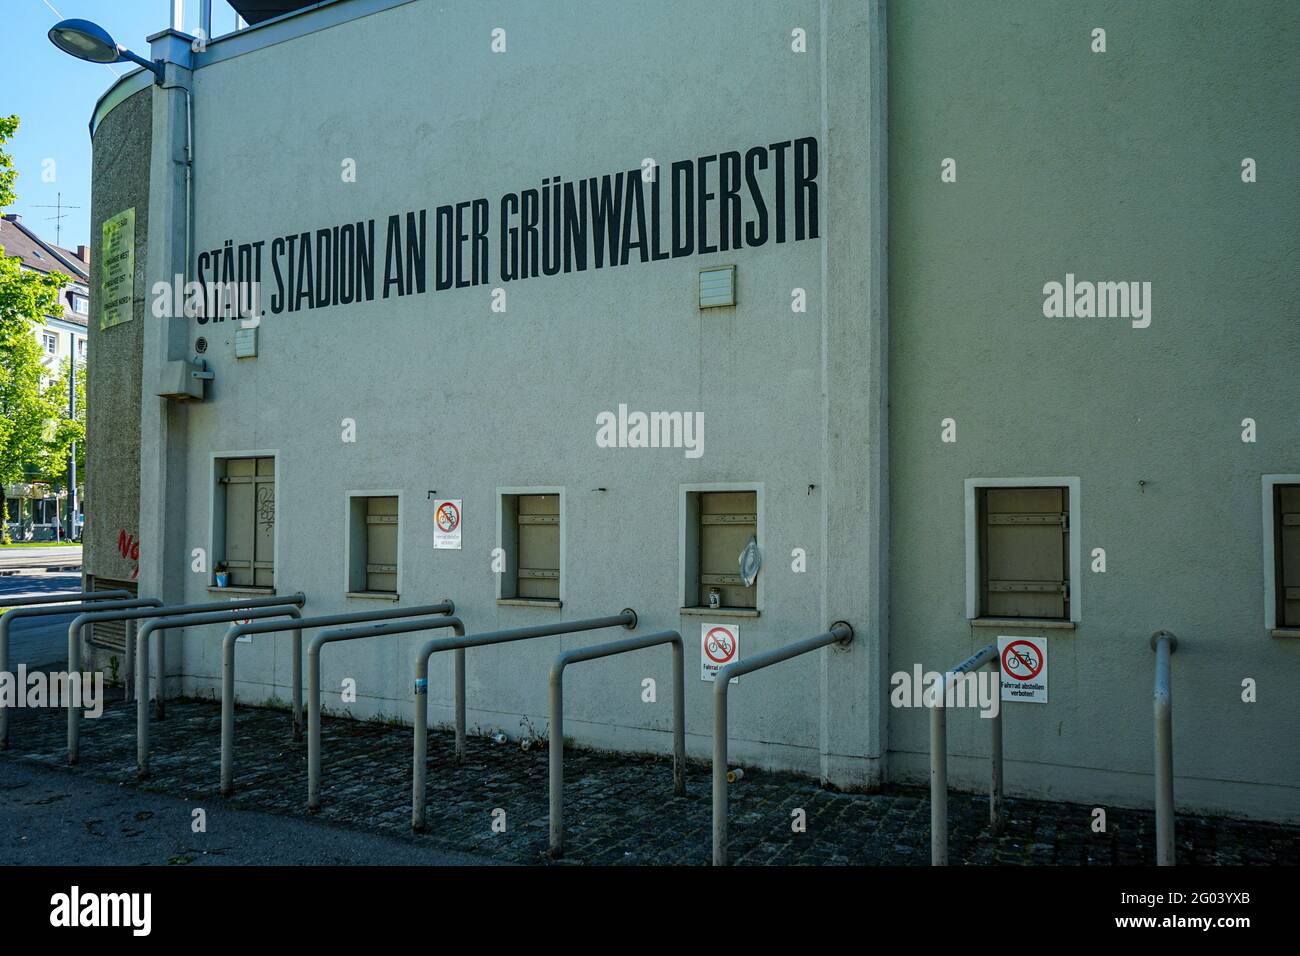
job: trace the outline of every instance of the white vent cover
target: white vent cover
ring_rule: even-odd
[[[236,358],[257,357],[257,327],[237,329],[235,333],[235,352]]]
[[[715,269],[703,270],[699,273],[699,305],[700,309],[719,307],[734,306],[736,302],[735,293],[735,266],[731,265]]]

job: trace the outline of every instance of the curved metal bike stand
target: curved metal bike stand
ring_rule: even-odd
[[[419,618],[374,624],[359,628],[331,630],[315,636],[309,647],[308,746],[308,812],[317,812],[320,807],[321,745],[320,666],[320,652],[324,644],[372,637],[415,632],[450,627],[457,634],[463,634],[463,623],[457,616]]]
[[[854,640],[853,628],[845,622],[841,621],[833,624],[828,631],[724,666],[715,674],[714,699],[715,704],[712,781],[713,803],[713,866],[725,866],[728,862],[728,801],[727,782],[728,738],[728,691],[731,679],[790,659],[831,644],[847,646]]]
[[[149,725],[148,702],[148,652],[149,638],[156,631],[236,621],[242,618],[255,619],[288,616],[296,619],[302,617],[299,609],[305,601],[305,596],[301,592],[283,597],[283,604],[271,606],[243,607],[227,611],[194,614],[150,620],[140,630],[137,649],[139,659],[137,665],[137,775],[141,778],[148,777]],[[165,671],[160,670],[156,677],[160,703],[165,691]],[[161,652],[157,657],[160,666],[165,662]]]
[[[64,602],[88,603],[116,598],[129,599],[133,596],[124,589],[99,591],[63,592],[5,599],[9,609],[0,615],[0,673],[9,672],[9,621],[21,610],[37,606],[58,604]],[[8,709],[0,705],[0,750],[8,749]],[[74,608],[70,608],[57,613],[71,613]]]
[[[948,861],[946,709],[944,705],[948,689],[958,676],[975,671],[987,664],[993,665],[994,670],[1000,673],[1000,664],[996,645],[989,644],[944,673],[943,692],[930,708],[931,792],[931,849],[933,866],[946,866]],[[1000,700],[997,712],[989,721],[991,726],[990,775],[990,827],[993,833],[1000,833],[1004,823],[1002,733]]]
[[[292,624],[276,621],[261,621],[232,624],[223,640],[223,651],[221,746],[221,794],[226,797],[233,793],[235,645],[238,638],[245,635],[271,633],[293,629],[293,739],[298,742],[302,736],[302,630],[428,614],[449,614],[454,612],[454,603],[446,599],[439,604],[368,612],[354,612],[294,620]]]
[[[107,611],[91,611],[82,613],[70,623],[68,630],[69,673],[75,673],[80,670],[81,638],[85,627],[90,624],[114,621],[133,622],[149,618],[173,616],[226,609],[234,606],[230,600],[195,604],[162,606],[160,602],[148,607]],[[67,747],[69,764],[76,764],[79,760],[79,743],[82,708],[70,700],[67,709]],[[240,608],[283,603],[283,598],[259,597],[237,604]]]
[[[635,629],[638,615],[631,608],[625,608],[621,613],[612,616],[494,631],[465,636],[461,630],[452,638],[431,640],[420,649],[415,659],[412,829],[416,832],[424,831],[427,764],[427,704],[429,659],[435,653],[448,650],[456,651],[455,671],[456,753],[458,759],[463,758],[465,743],[465,675],[464,652],[467,647],[485,646],[616,626]]]
[[[1172,866],[1176,864],[1175,814],[1172,742],[1171,654],[1177,649],[1178,638],[1170,632],[1161,629],[1152,635],[1150,643],[1156,657],[1154,685],[1155,797],[1157,851],[1157,866]]]
[[[18,601],[26,601],[25,606],[18,606],[0,615],[0,672],[8,672],[8,633],[10,621],[18,618],[60,616],[81,611],[86,608],[106,609],[129,608],[161,605],[161,600],[129,598],[81,601],[70,604],[50,606],[33,606],[50,603],[45,601],[34,601],[30,599],[14,599]],[[7,709],[0,706],[0,749],[8,749],[8,732]],[[80,649],[78,646],[75,658],[76,670],[69,674],[80,672]]]
[[[679,632],[669,630],[588,647],[564,651],[557,656],[550,672],[549,773],[549,852],[554,859],[563,855],[563,766],[564,748],[563,725],[563,676],[567,665],[603,658],[669,643],[672,648],[673,696],[673,763],[674,795],[685,796],[685,752],[684,651],[683,640]]]

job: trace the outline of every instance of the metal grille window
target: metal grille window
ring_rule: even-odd
[[[218,571],[225,570],[230,574],[230,586],[269,588],[273,586],[275,529],[275,458],[255,458],[225,459],[218,461],[220,506],[216,547]]]
[[[560,514],[558,494],[526,494],[515,496],[515,517],[517,529],[517,552],[516,597],[533,599],[558,600],[560,595]]]
[[[757,493],[753,491],[736,492],[702,492],[698,494],[698,577],[697,600],[700,607],[710,606],[752,609],[757,607],[757,582],[745,587],[740,571],[740,557],[751,538],[757,535]]]
[[[1068,619],[1070,615],[1069,489],[1062,487],[989,487],[978,489],[980,615],[988,617]]]
[[[350,562],[348,590],[354,593],[396,594],[398,589],[399,533],[399,498],[393,495],[357,496],[350,498],[351,518]]]
[[[1285,628],[1300,627],[1300,485],[1287,485],[1279,484],[1274,486],[1274,518],[1275,590],[1277,606],[1277,626]]]
[[[120,653],[125,651],[126,621],[93,622],[90,627],[89,644]],[[91,591],[121,589],[128,591],[133,596],[138,596],[138,586],[136,582],[110,579],[87,574],[86,581],[86,589]]]

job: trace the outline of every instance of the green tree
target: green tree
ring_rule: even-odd
[[[6,256],[0,247],[0,485],[21,481],[30,467],[37,467],[48,452],[47,423],[58,414],[49,397],[41,391],[42,358],[35,330],[46,314],[61,314],[59,291],[66,282],[66,277],[22,270],[19,258]],[[12,203],[16,197],[14,186],[17,175],[10,155],[3,149],[18,128],[18,116],[0,117],[0,210]],[[3,537],[7,544],[7,500],[0,494],[0,515],[5,523]]]
[[[56,488],[68,486],[68,466],[72,443],[76,443],[76,463],[78,476],[85,475],[85,363],[77,362],[76,369],[75,415],[70,413],[68,404],[69,378],[72,368],[70,360],[64,360],[59,374],[44,391],[43,396],[51,409],[51,419],[46,425],[44,451],[38,468],[39,478]]]

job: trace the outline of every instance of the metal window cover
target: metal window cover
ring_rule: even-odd
[[[736,305],[735,274],[735,265],[730,265],[701,271],[699,275],[699,305],[700,309],[731,306]]]
[[[1277,485],[1275,490],[1276,514],[1276,587],[1278,600],[1277,619],[1280,626],[1300,626],[1300,485]]]
[[[554,600],[559,598],[560,570],[560,536],[559,495],[555,493],[521,494],[515,496],[517,535],[517,571],[515,576],[517,597]]]
[[[367,496],[365,503],[366,513],[365,520],[366,590],[374,592],[395,592],[397,588],[396,577],[399,559],[398,550],[399,546],[398,537],[399,502],[397,496],[391,495]]]
[[[981,490],[981,566],[983,614],[994,617],[1065,618],[1068,613],[1068,491],[1062,486],[1034,486],[1030,487],[989,487]]]
[[[700,492],[698,499],[699,540],[698,593],[696,597],[699,606],[709,606],[709,589],[718,588],[721,606],[735,608],[755,608],[757,604],[757,585],[745,586],[740,572],[739,557],[757,530],[757,493],[753,490]]]

